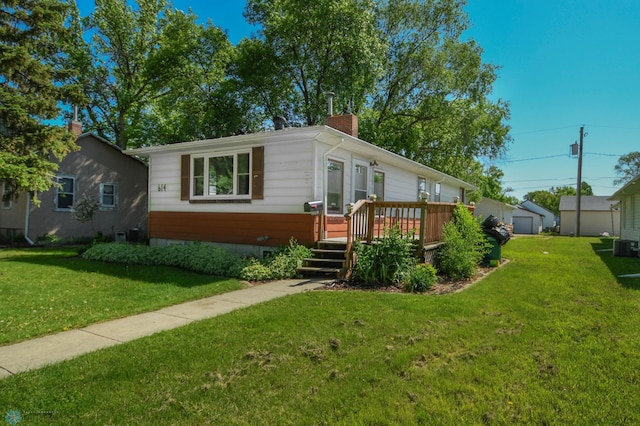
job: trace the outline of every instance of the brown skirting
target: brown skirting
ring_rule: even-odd
[[[270,246],[274,247],[288,244],[292,236],[300,244],[311,245],[319,239],[319,216],[314,216],[307,213],[297,214],[251,213],[154,212],[149,212],[149,237],[152,238],[253,245]]]

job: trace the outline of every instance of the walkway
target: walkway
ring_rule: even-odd
[[[325,280],[301,279],[276,281],[248,288],[163,308],[159,310],[96,324],[83,328],[37,338],[19,343],[0,347],[0,379],[19,373],[31,370],[72,358],[93,351],[151,335],[158,332],[175,328],[197,321],[218,316],[234,310],[288,295],[299,293],[317,288],[324,284]]]

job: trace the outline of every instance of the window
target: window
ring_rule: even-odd
[[[365,166],[356,164],[354,171],[354,201],[362,200],[367,198],[367,184],[368,168]]]
[[[378,201],[383,201],[384,199],[385,176],[384,172],[378,171],[374,171],[374,193],[377,197]]]
[[[343,163],[331,160],[329,160],[327,165],[328,169],[327,178],[327,213],[332,214],[339,214],[343,213],[343,172],[344,168]]]
[[[12,205],[11,193],[10,189],[12,188],[6,183],[2,183],[2,190],[1,194],[2,198],[2,208],[5,209],[11,209]]]
[[[104,209],[114,209],[117,205],[117,183],[101,183],[100,186],[100,207]]]
[[[55,202],[56,210],[63,210],[70,211],[75,201],[75,177],[67,176],[60,176],[56,178],[58,185],[56,187]]]
[[[418,177],[418,200],[422,200],[422,194],[427,193],[428,191],[426,178],[422,177]]]
[[[435,190],[434,201],[436,202],[440,202],[441,194],[441,184],[439,183],[435,183]]]
[[[193,197],[213,198],[224,197],[224,198],[249,196],[250,192],[250,153],[241,153],[224,155],[208,156],[196,156],[192,157],[192,168],[193,172],[191,177],[192,185],[191,193]]]

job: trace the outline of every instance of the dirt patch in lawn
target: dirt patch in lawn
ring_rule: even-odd
[[[438,295],[455,293],[460,292],[479,282],[486,276],[500,267],[508,263],[508,260],[504,259],[499,267],[479,267],[477,273],[473,278],[465,280],[452,280],[440,279],[427,291],[422,294],[427,295]],[[328,290],[347,291],[372,291],[379,292],[402,293],[405,291],[401,288],[393,285],[383,286],[370,286],[359,283],[343,280],[337,280],[317,289],[320,291]]]

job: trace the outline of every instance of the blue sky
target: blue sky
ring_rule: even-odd
[[[513,188],[512,195],[520,199],[526,192],[555,186],[576,185],[577,159],[569,155],[570,145],[579,139],[579,128],[584,125],[585,130],[582,178],[592,186],[596,195],[611,195],[617,188],[612,185],[615,175],[613,168],[620,155],[640,150],[640,0],[469,0],[466,8],[471,26],[462,39],[474,39],[484,50],[483,61],[500,66],[492,97],[510,102],[511,117],[508,122],[513,140],[505,157],[494,163],[504,171],[503,186]],[[203,22],[210,18],[214,24],[226,30],[232,43],[236,43],[256,29],[246,23],[242,14],[245,5],[244,1],[172,0],[176,8],[185,10],[190,8]],[[93,0],[76,0],[83,16],[91,12]]]

